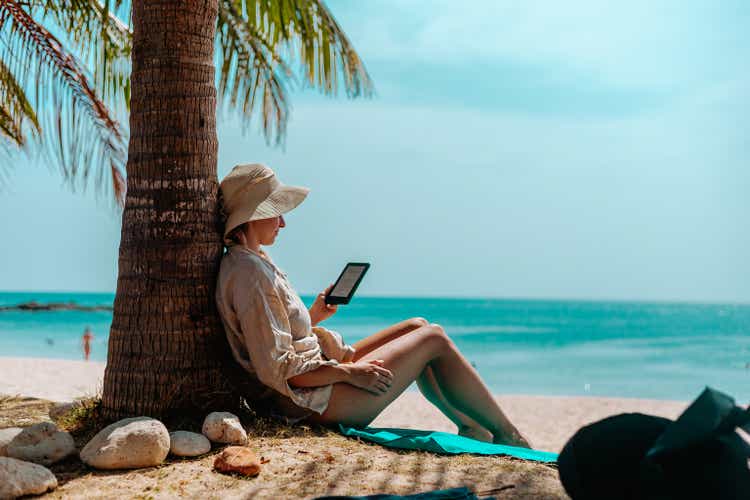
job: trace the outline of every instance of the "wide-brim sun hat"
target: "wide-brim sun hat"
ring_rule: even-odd
[[[245,164],[235,166],[220,183],[222,211],[226,217],[224,233],[224,239],[236,227],[246,222],[276,217],[286,213],[298,206],[307,196],[309,189],[305,187],[285,185],[279,181],[272,169],[262,164]]]

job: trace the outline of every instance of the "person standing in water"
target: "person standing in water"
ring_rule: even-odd
[[[82,337],[82,345],[84,353],[84,357],[87,362],[90,356],[91,348],[91,342],[94,337],[91,331],[89,326],[86,326],[85,330]]]

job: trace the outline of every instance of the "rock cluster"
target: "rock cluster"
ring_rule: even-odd
[[[190,457],[197,456],[210,452],[211,442],[243,445],[247,443],[247,435],[237,416],[227,412],[212,412],[205,418],[203,425],[203,435],[185,431],[176,431],[170,434],[162,423],[149,417],[140,417],[121,420],[106,427],[90,440],[80,453],[81,460],[93,467],[100,469],[119,469],[155,466],[163,462],[169,452],[176,456]]]
[[[170,452],[175,456],[188,457],[203,455],[211,450],[211,442],[243,446],[229,446],[216,457],[213,468],[218,471],[254,476],[260,472],[261,464],[253,451],[246,447],[248,437],[237,416],[227,412],[213,412],[206,416],[202,428],[202,434],[185,431],[168,432],[164,424],[154,418],[140,417],[123,419],[104,428],[91,439],[80,452],[80,459],[90,466],[99,469],[128,469],[155,466],[161,464]],[[0,429],[0,499],[43,493],[57,487],[57,481],[53,473],[42,465],[51,465],[75,452],[75,444],[71,435],[58,429],[53,422],[44,422],[24,428]],[[70,410],[67,406],[60,411]]]

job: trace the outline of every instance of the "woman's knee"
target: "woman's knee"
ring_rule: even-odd
[[[409,326],[413,327],[414,329],[422,327],[430,325],[429,324],[429,323],[425,318],[419,317],[415,317],[408,320]]]
[[[445,331],[443,327],[435,323],[430,323],[423,329],[424,333],[425,341],[428,342],[437,348],[441,350],[448,348],[453,348],[453,343]]]

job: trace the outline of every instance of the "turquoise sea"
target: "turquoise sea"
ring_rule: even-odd
[[[496,393],[555,395],[586,395],[691,400],[706,384],[728,393],[744,404],[750,402],[750,305],[476,299],[356,297],[350,305],[344,306],[325,325],[342,333],[347,342],[353,342],[402,319],[419,315],[442,325]],[[80,338],[85,326],[90,326],[95,334],[91,359],[105,361],[108,335],[112,314],[108,311],[0,312],[0,356],[82,359]],[[41,302],[74,302],[84,305],[112,305],[114,294],[0,292],[0,306],[34,300]],[[313,297],[302,297],[308,305]]]

